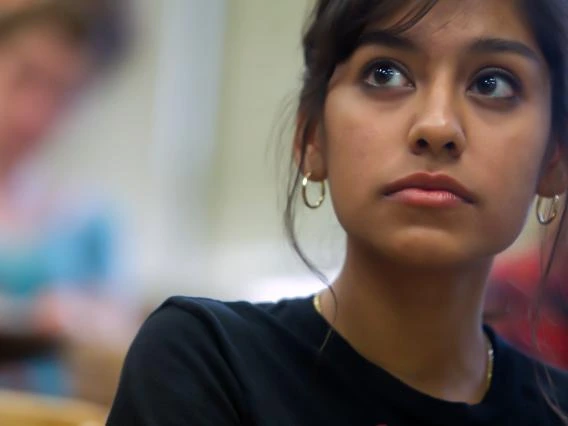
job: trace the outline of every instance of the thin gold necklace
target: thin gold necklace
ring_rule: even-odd
[[[488,336],[485,333],[485,337],[487,345],[487,353],[488,357],[487,366],[486,385],[485,392],[486,394],[488,392],[491,386],[493,376],[494,364],[494,353],[493,346]],[[320,297],[320,293],[316,293],[313,298],[313,305],[316,311],[319,315],[323,316],[322,311]]]

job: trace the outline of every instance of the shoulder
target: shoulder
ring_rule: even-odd
[[[551,381],[560,385],[568,391],[568,371],[563,370],[550,365],[538,360],[514,347],[499,336],[495,335],[494,342],[496,348],[501,354],[501,362],[514,368],[519,377],[524,377],[526,383],[547,382]]]
[[[213,299],[177,296],[167,300],[148,317],[133,344],[132,351],[145,350],[156,347],[161,351],[179,350],[194,352],[198,350],[203,351],[207,348],[212,351],[221,351],[234,350],[235,344],[243,340],[261,340],[270,335],[274,335],[278,329],[295,327],[292,318],[299,317],[306,304],[305,299],[285,300],[275,303],[224,302]],[[156,355],[152,349],[152,356]]]
[[[238,309],[231,308],[228,304],[210,299],[179,297],[174,297],[167,300],[150,315],[142,326],[132,345],[129,355],[136,357],[143,357],[146,352],[153,357],[173,351],[178,352],[182,349],[186,351],[203,350],[206,343],[218,346],[218,337],[228,327],[236,327],[238,323],[243,321]]]
[[[266,319],[268,311],[273,304],[256,305],[248,302],[225,302],[213,299],[177,296],[168,299],[150,315],[143,328],[162,328],[171,329],[172,325],[177,330],[191,330],[199,324],[211,327],[237,327],[245,323],[261,319]]]
[[[234,425],[238,423],[238,413],[243,405],[241,384],[234,373],[228,325],[240,321],[238,311],[221,302],[207,299],[183,298],[170,298],[150,315],[140,329],[129,350],[125,360],[118,389],[108,423],[113,425],[132,424],[148,425],[161,424],[172,424]]]
[[[493,339],[497,357],[500,380],[510,392],[511,400],[516,406],[520,406],[541,418],[549,418],[549,425],[558,424],[559,416],[554,412],[559,411],[568,416],[568,372],[559,369],[539,361],[515,348],[498,336],[493,335]]]
[[[150,317],[147,322],[156,324],[175,322],[182,326],[194,325],[200,323],[218,327],[234,329],[243,326],[248,326],[253,323],[258,325],[285,322],[293,315],[300,314],[306,307],[306,299],[297,299],[283,300],[276,303],[252,303],[243,301],[227,302],[206,298],[186,297],[178,296],[167,299]]]
[[[147,364],[164,366],[175,360],[193,375],[195,371],[215,370],[215,375],[223,371],[229,374],[242,372],[243,360],[265,356],[271,357],[274,351],[284,351],[292,347],[296,343],[306,341],[306,334],[311,322],[308,311],[311,306],[308,299],[285,300],[275,303],[224,302],[212,299],[188,297],[173,297],[166,301],[145,321],[131,347],[126,361],[128,365],[143,369]]]
[[[553,367],[539,362],[534,362],[535,367],[533,371],[534,379],[534,386],[535,392],[538,392],[538,399],[550,418],[550,424],[564,425],[565,423],[560,421],[562,417],[568,416],[568,372]]]
[[[277,303],[254,304],[245,302],[225,302],[202,298],[174,297],[164,302],[143,324],[126,357],[118,390],[112,410],[109,424],[125,424],[124,419],[135,420],[134,424],[199,424],[216,426],[236,424],[239,417],[246,409],[244,382],[248,376],[257,374],[253,367],[255,354],[265,351],[269,356],[274,353],[266,348],[270,339],[274,339],[279,327],[288,328],[285,324],[306,306],[306,301],[285,301]]]
[[[537,383],[542,389],[551,399],[551,401],[557,403],[564,413],[568,416],[568,372],[542,363],[536,362],[536,375],[535,373]]]

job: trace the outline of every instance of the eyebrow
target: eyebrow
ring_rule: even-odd
[[[398,34],[394,34],[386,31],[371,31],[361,35],[356,45],[356,49],[365,45],[378,45],[410,51],[416,52],[420,50],[419,46],[411,39]]]
[[[537,52],[525,44],[517,41],[499,38],[479,38],[467,47],[467,51],[473,53],[506,53],[519,55],[532,61],[541,63],[540,57]],[[417,42],[410,38],[399,34],[395,34],[387,31],[382,31],[381,30],[364,33],[357,42],[356,49],[365,45],[377,45],[413,52],[419,52],[421,49]]]
[[[510,53],[519,55],[536,62],[540,63],[541,61],[540,56],[531,48],[525,44],[517,41],[498,38],[479,38],[469,48],[470,51],[474,53]]]

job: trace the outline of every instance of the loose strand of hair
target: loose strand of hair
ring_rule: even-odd
[[[545,235],[542,241],[540,255],[541,273],[538,290],[534,304],[530,312],[531,338],[532,344],[538,352],[542,351],[538,342],[538,329],[540,318],[540,312],[544,301],[545,291],[549,284],[550,276],[561,240],[565,226],[568,201],[565,201],[564,207],[560,216],[560,221],[559,226],[554,236],[550,252],[547,257],[546,252],[547,231],[545,228]],[[545,379],[539,374],[537,362],[535,365],[535,373],[538,386],[547,404],[563,423],[568,426],[568,416],[563,410],[559,402],[557,392],[550,371],[550,367],[542,364],[542,368]],[[546,379],[546,383],[542,381]]]

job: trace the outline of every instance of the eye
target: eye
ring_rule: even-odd
[[[406,76],[405,72],[402,71],[400,66],[398,66],[392,62],[388,61],[383,61],[381,62],[376,62],[372,64],[365,70],[364,79],[364,83],[369,86],[376,88],[387,88],[408,87],[412,87],[412,83]]]
[[[495,70],[488,70],[476,78],[473,84],[470,88],[471,92],[478,96],[495,99],[508,100],[512,100],[517,97],[520,87],[515,78],[503,71]]]

